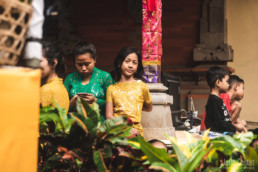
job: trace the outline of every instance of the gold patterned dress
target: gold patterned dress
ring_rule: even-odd
[[[69,105],[69,97],[66,89],[63,84],[63,79],[59,78],[54,78],[52,79],[51,79],[44,85],[40,88],[40,94],[41,98],[40,101],[42,106],[55,106],[52,100],[53,98],[57,103],[57,104],[63,108],[65,108],[67,111],[68,113]]]
[[[113,103],[114,108],[113,113],[114,113],[114,117],[124,116],[128,117],[134,122],[133,127],[136,129],[143,135],[143,129],[140,123],[141,121],[141,116],[142,108],[144,103],[151,103],[152,101],[148,86],[143,82],[139,80],[137,81],[129,83],[127,82],[122,82],[114,84],[109,86],[107,90],[106,101],[109,102]]]

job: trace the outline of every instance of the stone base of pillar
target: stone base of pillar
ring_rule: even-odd
[[[149,87],[151,93],[153,105],[153,110],[150,112],[142,112],[142,118],[141,123],[143,127],[144,133],[144,138],[147,140],[155,139],[162,140],[166,140],[167,138],[164,134],[175,137],[175,129],[173,126],[172,116],[170,108],[170,106],[173,102],[173,98],[172,96],[165,93],[162,93],[162,91],[166,91],[168,88],[159,83],[155,84],[151,83],[152,84],[147,84]]]

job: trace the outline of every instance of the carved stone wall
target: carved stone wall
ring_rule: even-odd
[[[200,43],[196,45],[196,48],[194,48],[193,57],[194,61],[233,61],[233,50],[230,45],[227,44],[227,26],[226,13],[225,0],[203,0],[202,3],[202,16],[200,20]]]

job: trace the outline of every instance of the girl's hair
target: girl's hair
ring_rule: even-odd
[[[57,59],[57,64],[54,69],[57,74],[59,77],[63,77],[65,72],[65,67],[63,62],[64,60],[63,55],[59,49],[53,44],[49,42],[45,41],[43,41],[42,44],[42,50],[43,56],[47,59],[48,63],[51,67],[54,67],[54,59]]]
[[[136,79],[140,79],[142,78],[143,68],[142,61],[142,57],[139,51],[136,49],[132,47],[125,47],[121,49],[116,58],[114,62],[114,66],[115,68],[111,73],[112,78],[117,82],[121,79],[121,68],[122,64],[127,56],[133,53],[135,53],[137,55],[138,59],[138,65],[136,73],[134,74],[134,78]]]
[[[78,42],[75,46],[72,52],[72,54],[74,59],[74,61],[76,57],[80,55],[82,55],[86,53],[89,53],[94,60],[96,60],[96,49],[95,47],[91,42],[87,41],[80,41],[82,42]]]

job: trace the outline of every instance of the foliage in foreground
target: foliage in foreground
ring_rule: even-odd
[[[39,171],[52,171],[54,170],[59,171],[105,171],[108,169],[117,169],[121,168],[116,160],[119,152],[118,148],[123,147],[127,145],[126,138],[131,135],[130,132],[132,128],[125,117],[121,117],[112,119],[105,120],[103,124],[100,124],[101,118],[100,119],[99,109],[97,104],[88,105],[83,99],[78,99],[77,108],[78,112],[70,114],[71,118],[67,116],[65,110],[61,108],[56,104],[56,108],[50,107],[45,107],[41,109],[40,119],[39,158]]]
[[[97,104],[88,105],[83,99],[78,99],[76,113],[71,113],[69,118],[66,114],[65,110],[61,108],[56,104],[56,108],[50,107],[45,107],[41,109],[40,121],[39,156],[39,163],[38,170],[41,171],[172,171],[176,172],[195,171],[255,171],[258,167],[258,159],[257,152],[249,145],[254,137],[252,133],[238,134],[233,137],[225,136],[210,140],[207,136],[208,130],[201,140],[194,140],[191,134],[186,133],[188,141],[187,144],[179,144],[176,139],[168,136],[172,146],[172,150],[169,154],[162,149],[155,148],[141,137],[129,138],[131,134],[130,132],[132,127],[130,121],[124,117],[115,118],[106,120],[101,124],[99,109]]]
[[[167,154],[156,148],[154,148],[148,143],[141,138],[134,138],[134,140],[129,141],[130,145],[142,150],[146,156],[146,163],[149,163],[149,168],[154,170],[169,171],[178,172],[201,171],[255,171],[255,169],[258,169],[258,157],[257,153],[253,148],[249,146],[253,138],[253,134],[251,132],[243,134],[234,135],[234,137],[226,136],[221,137],[210,140],[207,136],[208,132],[207,130],[202,140],[195,140],[190,133],[186,132],[188,143],[186,144],[178,144],[176,138],[168,137],[171,142],[173,149],[171,153]]]

